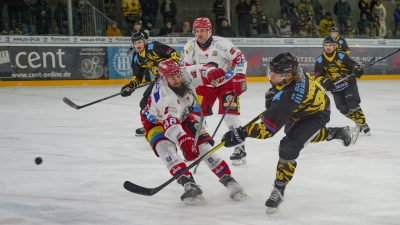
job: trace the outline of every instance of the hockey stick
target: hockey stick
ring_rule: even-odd
[[[200,134],[200,130],[202,129],[204,120],[204,116],[201,108],[201,104],[198,102],[197,97],[192,91],[191,93],[199,108],[199,109],[201,116],[199,123],[199,127],[196,132],[193,145],[193,147],[194,149],[197,144],[198,139]]]
[[[366,69],[370,67],[387,58],[391,56],[400,51],[400,48],[398,48],[398,49],[387,55],[375,61],[370,62],[369,64],[362,68],[365,69]],[[352,72],[351,74],[335,82],[334,81],[334,85],[336,85],[343,81],[344,81],[350,78],[355,76],[354,72],[353,74]]]
[[[221,124],[225,116],[226,115],[229,108],[236,97],[236,90],[233,90],[234,93],[232,98],[229,103],[223,115],[222,116],[222,117],[217,126],[212,136],[213,139],[215,135],[219,128],[219,127]],[[193,173],[196,173],[197,171],[197,169],[200,164],[199,162],[194,169]]]
[[[78,110],[85,107],[98,103],[111,98],[121,95],[121,92],[120,92],[113,95],[103,98],[87,104],[79,106],[80,105],[77,105],[66,97],[63,98],[63,102],[70,106],[71,107],[77,110]],[[151,83],[150,82],[146,82],[146,83],[141,84],[136,87],[135,90],[142,87],[147,86]]]
[[[148,188],[137,185],[129,181],[125,181],[123,187],[127,190],[133,193],[148,196],[152,196],[157,193],[171,183],[177,179],[183,174],[188,171],[200,162],[207,156],[215,152],[225,145],[225,142],[222,142],[216,146],[205,154],[199,158],[187,167],[176,174],[171,178],[159,186],[155,188]],[[258,115],[252,120],[243,127],[247,127],[261,118],[265,111],[264,111]]]

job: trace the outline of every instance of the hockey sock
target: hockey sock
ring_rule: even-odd
[[[285,160],[281,158],[280,158],[277,165],[276,174],[276,180],[279,181],[287,183],[293,178],[294,172],[296,168],[297,164],[295,160]]]
[[[212,171],[219,179],[225,175],[230,175],[231,173],[230,169],[226,162],[223,160],[213,169],[212,170]]]
[[[366,120],[363,112],[361,108],[362,107],[358,107],[354,109],[349,110],[352,111],[353,111],[353,112],[355,116],[355,121],[357,124],[364,125],[366,122]]]
[[[311,140],[311,143],[315,143],[323,141],[327,139],[329,135],[327,130],[324,126],[315,137],[315,138]]]

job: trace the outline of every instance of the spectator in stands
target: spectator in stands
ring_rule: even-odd
[[[158,27],[156,25],[158,14],[159,4],[158,0],[140,0],[140,4],[142,9],[142,16],[141,21],[142,19],[142,24],[147,24],[147,22],[150,22],[153,28],[154,28]],[[152,36],[151,33],[150,36]]]
[[[371,12],[372,12],[375,5],[377,1],[378,0],[371,0],[370,4],[370,8]],[[373,19],[374,18],[372,18],[371,23]]]
[[[364,31],[360,38],[366,39],[370,39],[374,38],[373,34],[371,32],[369,27],[364,27]]]
[[[297,24],[300,20],[299,13],[298,15],[297,9],[298,8],[294,7],[290,9],[292,10],[291,12],[288,16],[288,18],[290,22],[291,26],[291,30],[292,34],[294,34],[298,32],[297,29]]]
[[[276,24],[275,23],[274,19],[273,18],[269,18],[267,24],[268,24],[267,26],[268,32],[266,33],[270,36],[268,37],[275,37],[273,38],[280,37],[280,31]]]
[[[295,8],[296,7],[293,1],[294,0],[286,0],[286,4],[285,2],[282,6],[281,4],[281,13],[284,12],[288,13],[286,14],[288,15],[292,12],[292,8]]]
[[[397,7],[394,11],[395,26],[395,30],[397,30],[397,25],[400,21],[400,4],[397,4]]]
[[[400,22],[397,22],[397,27],[396,31],[395,36],[396,39],[400,39]]]
[[[21,16],[22,14],[21,18],[22,34],[23,35],[35,35],[35,28],[34,23],[35,17],[34,19],[36,12],[36,8],[31,4],[30,0],[22,0],[24,1],[22,7],[20,8]]]
[[[370,4],[367,0],[359,0],[358,5],[358,6],[360,10],[360,19],[362,19],[362,14],[365,14],[367,19],[370,21],[372,21],[372,12]]]
[[[225,0],[216,0],[213,4],[212,12],[215,16],[217,27],[216,26],[217,32],[216,32],[217,34],[220,28],[222,23],[222,19],[226,18],[225,17],[226,12],[225,5],[226,4]]]
[[[56,22],[57,25],[60,33],[60,35],[68,35],[69,31],[68,15],[68,11],[67,0],[60,0],[60,1],[56,8],[55,9],[53,17]],[[73,31],[73,35],[77,35],[78,33],[78,20],[77,15],[75,9],[77,9],[73,7],[73,25],[72,23]],[[86,25],[88,29],[87,30],[93,29],[87,23]]]
[[[386,34],[386,26],[383,24],[378,16],[375,16],[374,19],[373,26],[372,28],[375,38],[380,39],[381,39],[385,38]]]
[[[252,14],[252,27],[255,32],[257,35],[262,34],[264,34],[268,32],[267,25],[267,17],[265,13],[261,8],[261,4],[257,2],[256,7],[256,12]],[[254,34],[254,31],[253,32]]]
[[[122,36],[122,34],[120,30],[117,25],[117,22],[115,21],[111,21],[106,32],[106,36]]]
[[[147,31],[146,33],[145,31],[142,27],[142,23],[141,20],[139,20],[135,22],[133,26],[133,28],[131,34],[138,32],[138,31],[142,33],[147,41],[148,37],[149,38]]]
[[[367,27],[372,28],[372,22],[367,19],[367,16],[364,12],[361,16],[361,20],[358,23],[358,30],[360,31],[360,35],[363,35],[364,33],[364,28]]]
[[[221,26],[219,30],[218,31],[217,35],[223,37],[236,37],[236,35],[234,31],[230,25],[229,24],[227,19],[222,19]]]
[[[320,33],[320,28],[318,24],[317,24],[315,19],[312,20],[311,29],[311,37],[314,38],[319,38],[321,36]]]
[[[342,33],[345,23],[345,21],[350,20],[351,20],[351,14],[352,10],[350,4],[344,0],[339,0],[334,6],[334,14],[337,16],[339,29]]]
[[[186,35],[189,34],[193,34],[192,29],[189,22],[187,21],[186,20],[183,24],[182,28],[180,32],[181,33]]]
[[[23,0],[6,0],[7,8],[8,15],[9,29],[9,34],[21,34],[23,33],[19,30],[18,26],[20,22],[19,18],[20,10],[23,4]]]
[[[52,17],[50,5],[44,0],[37,0],[37,1],[34,5],[34,6],[37,10],[36,11],[36,26],[38,35],[48,35],[52,20]]]
[[[170,34],[175,33],[175,29],[172,27],[172,23],[168,21],[164,24],[166,25],[162,28],[161,29],[159,35],[160,36],[165,36]]]
[[[151,22],[152,21],[147,21],[145,27],[144,26],[144,30],[148,35],[149,37],[153,37],[157,36],[156,31],[156,30],[153,26]]]
[[[257,10],[256,8],[257,2],[256,0],[251,0],[250,3],[251,8],[250,13],[251,16],[254,12],[255,14]]]
[[[306,19],[304,15],[300,15],[300,20],[296,25],[297,34],[296,32],[294,37],[305,38],[311,37],[311,30],[309,24],[308,26],[308,21],[306,21]]]
[[[385,36],[386,34],[386,25],[385,21],[386,17],[386,10],[382,3],[381,4],[381,0],[376,0],[376,3],[372,11],[372,13],[374,17],[374,24],[376,20],[375,16],[376,17],[378,17],[380,22],[380,30],[385,31]],[[383,38],[382,35],[378,35],[382,38]]]
[[[306,21],[307,21],[308,25],[311,25],[311,20],[315,18],[315,15],[313,10],[311,10],[311,6],[310,3],[307,2],[305,5],[305,6],[302,10],[301,12],[300,10],[300,15],[303,15],[304,16]]]
[[[175,3],[171,0],[165,0],[161,3],[160,10],[161,15],[162,13],[163,19],[163,24],[166,24],[167,21],[171,23],[171,24],[173,27],[176,23],[176,19],[175,19],[177,12],[177,8]]]
[[[251,35],[250,28],[250,12],[251,8],[250,4],[247,3],[246,0],[239,0],[239,3],[236,5],[235,10],[238,16],[238,28],[239,36],[248,37],[252,36]]]
[[[354,27],[352,25],[350,20],[347,20],[344,28],[343,33],[346,38],[355,38],[357,34],[357,29]]]
[[[300,0],[300,2],[297,6],[297,11],[300,13],[305,7],[306,3],[308,3],[311,1],[309,0]],[[311,5],[310,10],[314,10],[312,6]]]
[[[281,36],[284,37],[290,37],[292,34],[291,28],[291,24],[288,18],[287,19],[287,14],[286,12],[282,12],[281,14],[281,18],[277,20],[276,24],[280,31]]]
[[[3,9],[5,5],[5,0],[0,0],[0,31],[1,31],[0,35],[5,35],[9,33],[5,30],[3,18]]]
[[[332,20],[331,15],[328,11],[325,15],[324,19],[321,20],[319,24],[320,28],[321,37],[325,37],[330,35],[330,28],[332,27],[336,27],[336,23]]]
[[[325,8],[324,10],[323,8],[321,11],[321,18],[316,20],[317,25],[319,25],[321,20],[325,18],[326,12]]]
[[[320,23],[318,22],[322,19],[324,15],[322,13],[323,8],[320,2],[318,1],[320,0],[310,0],[311,8],[313,8],[313,9],[317,23],[318,24]]]
[[[131,32],[130,32],[135,22],[141,20],[142,16],[142,12],[141,5],[139,1],[140,0],[122,0],[122,13],[125,19],[128,30],[128,34],[129,36]]]

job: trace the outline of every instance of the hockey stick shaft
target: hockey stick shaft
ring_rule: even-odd
[[[222,142],[216,146],[205,154],[199,158],[187,167],[176,174],[171,178],[159,186],[155,188],[148,188],[137,185],[129,181],[125,181],[124,184],[124,188],[129,191],[133,193],[148,196],[152,196],[157,193],[171,183],[177,179],[183,174],[188,171],[200,162],[207,156],[214,153],[215,152],[225,145],[225,142]],[[258,115],[252,120],[243,127],[247,127],[261,118],[265,111],[264,111]]]
[[[121,92],[114,94],[110,96],[97,100],[93,102],[87,103],[89,104],[81,105],[82,106],[77,105],[66,97],[63,98],[63,102],[70,106],[71,107],[78,110],[82,108],[84,108],[91,105],[101,102],[114,97],[121,95]],[[142,87],[147,86],[151,83],[150,82],[146,82],[146,83],[141,84],[134,88],[135,90]]]
[[[212,136],[212,138],[214,138],[216,133],[218,130],[224,118],[227,113],[227,112],[229,109],[229,108],[236,97],[236,90],[233,90],[233,94],[234,93],[232,98],[229,103],[217,126]],[[200,164],[199,162],[194,169],[193,172],[194,173],[198,172],[197,171],[197,169]]]
[[[375,61],[371,62],[362,69],[366,69],[387,58],[391,56],[400,51],[400,48],[398,48],[398,49],[387,55]],[[353,74],[352,72],[351,74],[335,82],[334,81],[334,85],[336,85],[350,78],[355,76],[354,72]]]

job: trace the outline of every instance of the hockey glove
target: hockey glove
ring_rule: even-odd
[[[328,78],[325,78],[321,80],[321,85],[323,86],[326,91],[332,91],[335,87],[334,83]]]
[[[236,128],[232,129],[234,130],[229,131],[223,135],[221,142],[225,141],[225,147],[233,147],[242,144],[247,136],[247,133],[245,129],[246,128],[240,127]]]
[[[274,97],[276,94],[276,90],[272,88],[268,90],[269,91],[265,93],[265,105],[266,109],[270,108],[272,103],[272,101]]]
[[[355,67],[352,72],[357,78],[359,78],[364,74],[364,70],[360,67]]]
[[[133,82],[131,80],[130,83],[122,87],[121,92],[121,96],[124,97],[130,96],[130,95],[135,91]]]
[[[194,147],[193,148],[194,141],[193,137],[190,136],[186,134],[181,136],[178,139],[178,143],[181,148],[183,154],[186,160],[191,161],[196,159],[200,155],[198,146]]]
[[[219,84],[223,82],[226,71],[224,69],[220,68],[213,68],[215,69],[210,69],[207,73],[207,81],[212,85],[216,87]]]

